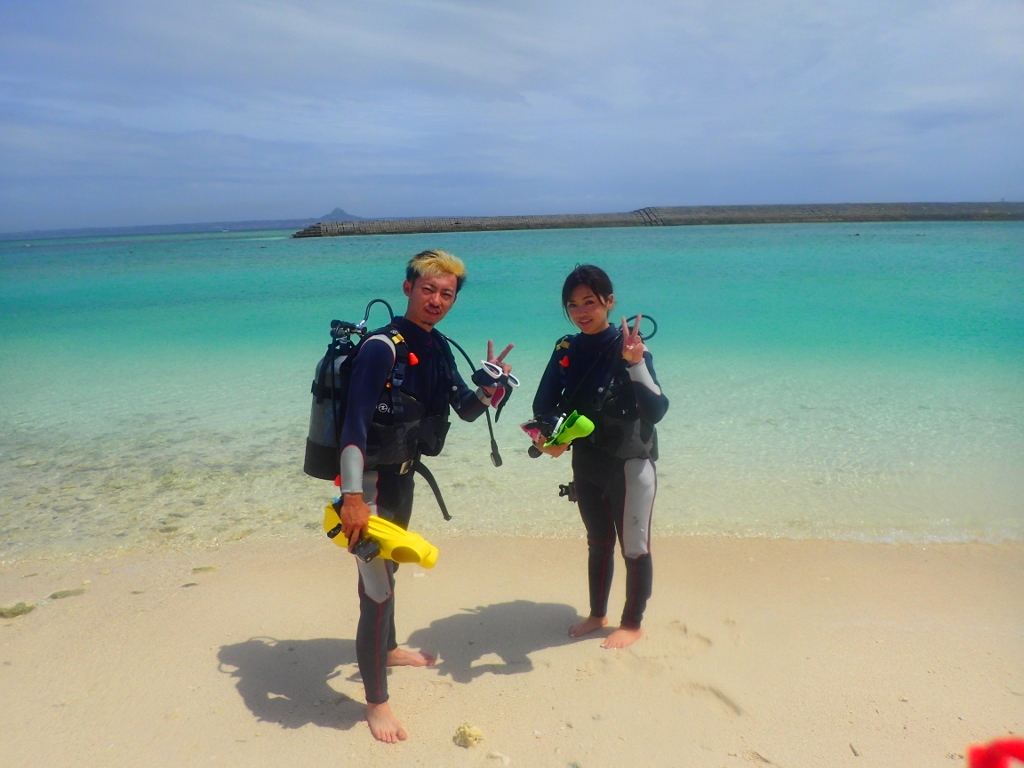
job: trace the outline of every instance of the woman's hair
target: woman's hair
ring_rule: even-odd
[[[443,250],[433,249],[418,253],[407,263],[406,278],[410,283],[415,283],[417,278],[452,274],[457,278],[456,294],[466,281],[466,269],[464,263],[457,257]]]
[[[606,302],[613,293],[613,285],[607,273],[597,266],[585,264],[576,266],[572,272],[566,277],[562,290],[562,305],[564,311],[570,299],[574,290],[581,285],[587,286],[597,297]]]

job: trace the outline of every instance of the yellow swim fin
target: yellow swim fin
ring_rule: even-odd
[[[380,546],[380,552],[378,556],[399,563],[408,563],[417,564],[428,569],[433,567],[439,554],[438,549],[416,533],[410,532],[379,516],[370,515],[367,536]],[[336,528],[337,532],[331,539],[340,547],[348,548],[348,541],[340,531],[341,519],[333,504],[325,505],[323,526],[329,537]]]

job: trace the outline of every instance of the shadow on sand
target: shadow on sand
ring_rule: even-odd
[[[279,640],[267,637],[257,637],[241,643],[221,647],[218,653],[219,670],[237,679],[236,687],[247,707],[259,721],[276,723],[289,730],[309,724],[346,731],[364,720],[364,704],[335,691],[327,682],[341,674],[339,667],[356,663],[355,642],[351,639]],[[482,674],[517,674],[533,671],[529,653],[570,643],[566,629],[579,615],[568,605],[519,601],[474,608],[434,622],[428,627],[412,632],[407,645],[436,653],[441,657],[434,670],[458,683],[469,683]]]
[[[340,674],[337,668],[356,661],[354,640],[324,638],[308,640],[277,640],[266,637],[257,637],[244,642],[221,647],[218,656],[219,670],[237,679],[236,687],[248,709],[261,721],[280,724],[283,728],[299,728],[308,724],[343,730],[348,730],[364,719],[364,704],[353,700],[330,687],[327,682]]]
[[[435,669],[440,674],[460,683],[468,683],[482,674],[518,674],[532,671],[533,664],[528,655],[533,652],[574,642],[567,635],[568,626],[578,618],[577,610],[567,605],[520,600],[470,609],[458,614],[432,622],[429,627],[416,630],[410,634],[407,645],[437,654],[440,659]],[[499,660],[480,662],[487,656],[497,656]]]

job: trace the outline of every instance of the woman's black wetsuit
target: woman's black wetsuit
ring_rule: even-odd
[[[639,629],[652,585],[650,530],[656,487],[656,436],[654,426],[667,412],[668,402],[656,379],[651,354],[646,350],[642,361],[629,367],[621,356],[622,340],[617,328],[611,326],[600,334],[567,336],[558,342],[545,371],[533,403],[534,414],[549,421],[575,410],[593,420],[596,429],[590,436],[572,441],[571,448],[575,489],[580,511],[588,535],[590,606],[591,617],[605,617],[612,579],[616,537],[623,552],[627,570],[626,600],[620,626]]]

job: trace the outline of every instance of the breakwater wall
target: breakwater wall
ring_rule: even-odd
[[[902,221],[1024,221],[1024,203],[913,203],[656,207],[649,207],[626,213],[383,219],[315,223],[295,233],[293,237],[308,237],[435,233],[537,229],[777,223],[804,223]]]

